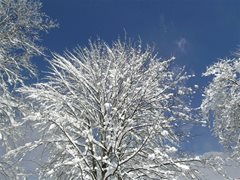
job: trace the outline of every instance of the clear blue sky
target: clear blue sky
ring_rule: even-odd
[[[59,23],[60,27],[51,31],[48,35],[44,36],[43,41],[44,45],[54,52],[62,53],[66,49],[71,50],[78,45],[83,46],[88,45],[88,39],[94,40],[99,37],[104,40],[110,43],[119,37],[124,37],[125,31],[127,32],[127,36],[136,40],[140,37],[143,42],[155,46],[160,56],[165,57],[176,56],[176,64],[181,65],[185,65],[187,71],[195,73],[197,77],[190,83],[200,85],[200,90],[193,103],[197,104],[201,101],[200,94],[203,87],[207,85],[209,79],[201,78],[201,73],[205,71],[207,66],[211,65],[219,58],[223,58],[230,55],[237,50],[240,40],[240,0],[234,0],[161,0],[67,0],[43,0],[43,11]],[[217,142],[206,128],[201,128],[195,127],[192,132],[199,135],[192,139],[190,143],[186,144],[187,149],[193,152],[202,153],[208,151],[220,150]],[[40,64],[40,68],[45,67]]]

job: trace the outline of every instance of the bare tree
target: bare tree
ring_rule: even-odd
[[[150,47],[143,50],[141,44],[133,45],[116,41],[111,47],[101,41],[90,43],[88,48],[78,48],[72,53],[68,52],[63,56],[54,53],[54,58],[50,61],[51,69],[46,82],[36,84],[31,87],[24,87],[19,90],[25,97],[32,108],[32,113],[27,113],[25,119],[36,128],[35,132],[39,133],[38,139],[8,153],[8,156],[14,155],[18,156],[39,147],[44,149],[42,159],[37,162],[45,161],[39,169],[41,178],[47,177],[62,179],[170,179],[180,174],[194,177],[194,172],[188,164],[201,160],[187,157],[179,158],[178,149],[179,137],[177,133],[178,125],[191,121],[191,109],[186,101],[194,90],[185,86],[185,82],[190,76],[185,73],[184,69],[174,69],[172,65],[173,58],[166,60],[158,59]]]
[[[40,11],[41,5],[40,1],[26,0],[1,0],[0,3],[0,130],[1,154],[2,154],[14,147],[14,142],[18,137],[19,133],[14,130],[21,123],[18,119],[21,117],[21,113],[18,107],[20,102],[14,93],[16,87],[24,83],[24,81],[29,74],[34,74],[34,69],[30,62],[31,57],[43,54],[43,48],[38,45],[40,31],[46,31],[55,26],[54,22],[50,21],[47,16]],[[0,173],[7,177],[8,176],[13,175],[13,171],[9,170],[10,164],[0,158]]]

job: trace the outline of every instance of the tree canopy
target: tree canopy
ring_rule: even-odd
[[[30,150],[38,144],[45,144],[49,154],[46,165],[41,173],[42,177],[49,176],[54,178],[99,179],[145,179],[168,178],[173,177],[177,174],[191,174],[189,163],[199,159],[178,158],[177,153],[177,148],[179,137],[175,130],[179,121],[191,121],[191,108],[185,99],[192,94],[192,89],[183,84],[190,76],[182,69],[174,70],[171,66],[173,58],[166,60],[158,59],[149,47],[144,51],[140,44],[134,45],[117,41],[110,47],[104,42],[100,41],[95,43],[90,43],[89,48],[77,48],[74,53],[68,52],[63,56],[54,53],[54,58],[50,61],[51,67],[47,82],[35,84],[31,87],[25,87],[20,90],[34,107],[32,111],[25,118],[37,125],[36,129],[44,135],[29,146]]]
[[[41,5],[40,1],[22,0],[1,0],[0,3],[0,126],[1,154],[15,147],[16,143],[19,139],[21,132],[15,129],[23,123],[18,120],[23,112],[18,107],[22,105],[19,99],[14,92],[19,85],[22,85],[28,76],[35,74],[33,66],[30,61],[33,56],[39,55],[43,55],[44,50],[38,43],[40,39],[40,33],[49,29],[55,26],[55,23],[48,19],[46,15],[40,11]],[[14,178],[14,171],[8,171],[10,165],[1,159],[0,166],[0,173],[10,178]]]
[[[204,115],[210,118],[214,118],[213,123],[214,134],[219,137],[220,141],[228,150],[233,151],[237,154],[239,154],[240,126],[240,119],[239,121],[240,113],[239,99],[240,97],[240,84],[239,80],[240,66],[240,59],[236,57],[237,58],[222,60],[209,67],[203,76],[213,76],[213,79],[205,90],[204,97],[201,107]]]

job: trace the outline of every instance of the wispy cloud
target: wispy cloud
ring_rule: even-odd
[[[180,51],[185,53],[186,51],[186,47],[187,49],[188,42],[186,38],[183,37],[176,41],[176,44],[178,48]]]

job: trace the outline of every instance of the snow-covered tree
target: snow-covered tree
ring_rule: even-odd
[[[16,139],[19,134],[15,129],[20,123],[17,119],[19,119],[21,115],[19,108],[19,102],[14,93],[16,87],[24,83],[24,81],[29,74],[34,74],[34,69],[30,62],[31,57],[43,54],[43,48],[38,45],[40,32],[45,31],[55,26],[54,22],[50,21],[47,16],[40,11],[41,5],[40,1],[28,0],[1,0],[0,3],[0,147],[2,147],[0,151],[1,155],[12,148]],[[0,158],[0,176],[4,175],[8,176],[13,173],[7,170],[10,165]]]
[[[29,61],[32,56],[42,54],[43,48],[38,45],[39,39],[39,35],[41,31],[46,31],[50,28],[54,27],[55,25],[45,14],[40,11],[41,5],[40,1],[26,0],[1,0],[0,5],[0,59],[1,81],[4,81],[10,84],[15,83],[23,80],[19,76],[19,72],[24,70],[33,71],[30,65]]]
[[[235,155],[239,155],[240,145],[240,78],[240,59],[237,58],[222,60],[209,67],[203,76],[213,76],[213,79],[205,90],[204,94],[204,98],[201,107],[205,115],[213,121],[213,127],[215,135],[216,135],[227,150],[234,151]]]
[[[174,58],[166,60],[159,59],[150,48],[143,49],[140,44],[134,45],[117,41],[110,46],[100,40],[95,43],[90,43],[89,47],[76,49],[73,53],[68,52],[63,56],[54,53],[54,58],[50,61],[51,69],[48,78],[44,82],[35,84],[31,87],[24,87],[19,90],[29,103],[28,109],[32,108],[32,113],[26,113],[25,120],[32,124],[38,134],[34,141],[28,143],[24,146],[9,152],[8,156],[16,156],[21,159],[21,155],[34,149],[43,150],[39,163],[43,163],[39,168],[41,178],[64,179],[164,179],[171,179],[180,174],[193,176],[194,172],[189,165],[192,161],[199,161],[199,158],[178,157],[178,146],[182,133],[179,133],[181,125],[191,120],[191,109],[186,101],[193,92],[191,88],[184,86],[185,82],[189,77],[182,68],[173,68],[172,63]]]

